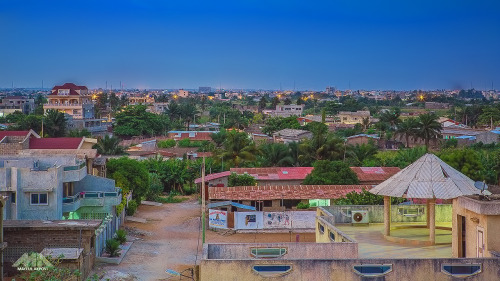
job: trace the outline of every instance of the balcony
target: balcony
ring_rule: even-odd
[[[63,181],[66,182],[72,182],[81,181],[87,174],[86,164],[85,160],[80,162],[76,164],[78,165],[67,166],[63,167]]]
[[[63,198],[63,213],[69,212],[73,212],[77,210],[81,207],[93,207],[114,206],[119,205],[122,199],[121,194],[121,188],[117,188],[112,192],[82,192],[78,194],[71,196]]]

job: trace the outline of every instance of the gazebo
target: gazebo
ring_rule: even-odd
[[[379,185],[370,190],[371,193],[384,196],[384,236],[390,236],[391,228],[391,197],[398,197],[427,199],[427,228],[429,228],[429,240],[431,244],[435,244],[435,209],[436,199],[453,199],[465,195],[480,194],[479,190],[475,188],[474,183],[471,179],[447,164],[435,155],[427,153],[416,161]]]

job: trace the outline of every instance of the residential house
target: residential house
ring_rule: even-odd
[[[270,116],[275,117],[279,117],[302,116],[304,108],[305,105],[297,105],[291,104],[293,105],[277,105],[275,110],[264,110],[263,113]]]
[[[168,137],[177,141],[185,139],[189,139],[192,141],[204,141],[204,140],[208,141],[212,141],[211,135],[214,133],[218,133],[218,131],[169,131],[168,133]]]
[[[274,142],[279,143],[283,143],[298,142],[305,139],[309,139],[312,138],[313,134],[309,131],[296,129],[283,129],[274,133],[273,134],[273,138]]]
[[[370,112],[368,111],[360,111],[352,112],[344,111],[340,111],[337,116],[340,120],[341,123],[346,124],[362,124],[363,120],[367,118],[370,119]]]

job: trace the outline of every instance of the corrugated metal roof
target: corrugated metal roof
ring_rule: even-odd
[[[405,194],[407,198],[444,199],[450,199],[465,195],[480,194],[480,191],[475,188],[472,180],[447,164],[435,155],[431,154],[426,154],[419,159],[387,180],[370,190],[371,193],[381,195],[396,197],[403,197]]]

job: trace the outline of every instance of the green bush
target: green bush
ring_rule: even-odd
[[[299,202],[297,206],[297,209],[309,209],[310,207],[309,203],[307,203]]]
[[[120,229],[116,231],[115,236],[115,240],[116,240],[121,244],[122,244],[126,243],[127,239],[126,237],[127,233],[125,230]]]
[[[111,256],[109,257],[115,257],[119,256],[121,251],[120,247],[120,243],[115,239],[108,239],[107,241],[106,239],[105,252],[107,253]]]
[[[231,173],[229,177],[228,178],[228,185],[229,187],[238,186],[253,186],[257,183],[254,177],[248,174],[243,174],[239,175],[235,173]]]
[[[201,147],[206,144],[207,141],[192,141],[189,139],[183,139],[179,141],[178,142],[178,146],[181,147]]]
[[[183,197],[178,197],[179,193],[175,191],[173,191],[168,195],[170,196],[166,197],[160,196],[157,200],[157,202],[164,203],[180,203],[187,200],[189,198]]]
[[[168,140],[159,141],[157,144],[158,147],[161,148],[168,148],[175,147],[176,145],[176,141],[172,139],[166,139]]]
[[[189,184],[185,184],[183,187],[184,194],[189,195],[193,194],[197,192],[196,186],[190,186]]]
[[[133,216],[135,213],[138,206],[138,203],[134,200],[132,200],[128,203],[128,207],[126,209],[126,214],[129,216]]]

